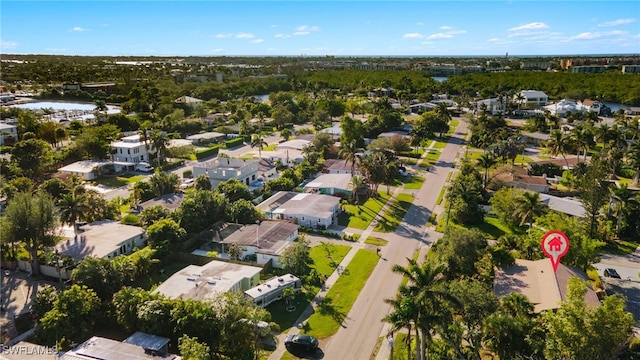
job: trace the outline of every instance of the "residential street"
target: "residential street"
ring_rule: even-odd
[[[425,226],[434,207],[441,189],[447,179],[447,174],[455,170],[451,166],[461,148],[461,142],[467,126],[466,122],[460,118],[460,124],[450,141],[444,149],[437,164],[426,176],[426,181],[418,192],[414,201],[403,220],[393,234],[372,234],[388,240],[389,244],[382,249],[382,257],[346,318],[341,329],[331,338],[323,349],[325,359],[344,359],[365,360],[370,359],[379,337],[386,335],[386,326],[381,320],[390,310],[390,306],[383,299],[395,297],[402,276],[392,273],[391,269],[394,264],[407,265],[406,258],[411,258],[415,251],[421,247],[429,246],[442,235],[430,229],[425,232]],[[388,359],[389,347],[383,343],[377,359]]]

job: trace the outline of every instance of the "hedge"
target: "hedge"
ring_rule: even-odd
[[[225,144],[226,148],[231,148],[239,146],[243,144],[244,143],[244,139],[240,137],[225,141]]]
[[[196,155],[196,159],[200,160],[201,159],[209,157],[217,154],[219,150],[219,146],[215,146],[217,147],[213,147],[203,150],[197,151],[195,155]]]

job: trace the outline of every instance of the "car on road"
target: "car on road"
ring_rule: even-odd
[[[613,278],[617,279],[621,279],[621,277],[615,269],[611,268],[606,268],[603,273],[605,277]]]
[[[286,348],[290,351],[312,351],[318,349],[318,340],[314,337],[308,335],[300,334],[295,335],[288,335],[284,342]]]
[[[154,168],[149,164],[145,162],[140,162],[135,165],[135,169],[136,171],[147,172],[153,172]]]

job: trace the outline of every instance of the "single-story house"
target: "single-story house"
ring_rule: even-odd
[[[303,193],[280,191],[258,205],[257,209],[263,212],[268,219],[276,219],[281,220],[294,221],[299,225],[314,228],[326,228],[333,224],[336,224],[340,208],[340,198],[328,195]]]
[[[581,161],[579,157],[567,157],[566,159],[560,158],[545,160],[541,160],[529,163],[529,167],[533,164],[540,164],[538,165],[547,164],[555,164],[561,167],[566,170],[569,170],[574,168],[578,163],[583,162],[585,161],[583,160]]]
[[[213,260],[202,266],[190,265],[172,275],[155,289],[153,293],[158,293],[173,299],[179,298],[197,300],[206,300],[216,296],[219,292],[235,292],[240,293],[258,284],[260,280],[261,267],[243,265],[224,261]]]
[[[276,144],[276,149],[279,150],[287,150],[285,149],[293,150],[297,150],[301,151],[302,150],[308,146],[309,146],[313,143],[311,141],[302,139],[291,139],[293,140],[286,141],[277,145]]]
[[[95,336],[62,355],[59,360],[82,360],[111,359],[146,359],[177,360],[181,358],[177,355],[168,353],[168,344],[170,339],[161,337],[154,335],[136,332],[130,337],[121,342],[106,338]]]
[[[282,269],[282,265],[279,260],[283,252],[298,236],[298,225],[292,223],[281,221],[264,221],[258,224],[252,224],[241,227],[220,242],[224,245],[238,244],[242,250],[241,258],[248,255],[256,255],[256,263],[262,265],[272,260],[273,267]]]
[[[408,110],[409,108],[409,113],[413,113],[420,114],[424,112],[430,111],[434,109],[438,106],[436,103],[430,102],[425,102],[421,103],[417,103],[409,105]]]
[[[174,103],[181,104],[185,104],[191,106],[195,106],[203,103],[205,101],[189,96],[184,96],[177,98]]]
[[[112,258],[118,255],[125,254],[129,254],[136,248],[144,247],[146,242],[145,229],[137,226],[126,225],[112,220],[105,220],[83,225],[79,227],[79,233],[74,238],[59,242],[54,248],[62,254],[80,260],[88,256],[92,256],[100,258]]]
[[[140,211],[141,211],[152,206],[159,205],[165,208],[171,212],[177,209],[182,203],[184,199],[184,193],[170,193],[151,199],[140,204]]]
[[[83,161],[78,161],[58,169],[59,172],[71,175],[75,175],[85,180],[91,180],[95,179],[99,176],[101,168],[107,165],[111,164],[111,162],[107,161],[81,160]]]
[[[323,173],[332,174],[347,174],[351,175],[352,166],[352,162],[341,159],[326,159],[324,162]],[[355,175],[361,175],[358,168],[357,164],[354,168]]]
[[[274,151],[261,151],[262,158],[267,160],[274,161],[280,160],[284,165],[290,166],[302,162],[304,158],[304,155],[301,150],[291,149],[281,149]]]
[[[264,179],[265,181],[272,179],[277,178],[278,173],[276,167],[275,162],[269,159],[261,158],[263,159],[259,159],[258,168],[258,177]]]
[[[543,193],[548,193],[550,187],[546,178],[541,176],[532,176],[528,175],[525,169],[515,167],[511,169],[497,169],[498,173],[493,178],[494,181],[500,182],[505,186]]]
[[[558,309],[563,301],[565,301],[568,291],[568,282],[571,277],[576,277],[587,282],[588,277],[579,269],[559,264],[555,272],[549,258],[534,261],[528,260],[516,259],[514,266],[496,269],[494,281],[494,292],[497,297],[503,297],[512,293],[519,293],[525,295],[534,304],[536,314],[546,310]],[[598,296],[590,286],[585,295],[586,304],[593,306],[599,306]]]
[[[377,138],[392,138],[398,136],[404,138],[408,140],[410,137],[407,131],[393,130],[395,131],[391,131],[380,133]]]
[[[301,280],[297,277],[291,274],[285,274],[285,275],[274,277],[252,288],[245,291],[244,293],[246,298],[251,298],[256,305],[263,308],[275,301],[282,299],[284,289],[289,288],[293,288],[297,293],[301,288]]]
[[[567,197],[559,197],[546,194],[540,194],[541,202],[545,203],[552,210],[568,215],[576,217],[582,218],[586,217],[586,213],[584,207],[580,201],[573,198]]]
[[[550,139],[550,135],[546,133],[538,132],[521,132],[522,140],[529,144],[531,144],[536,145],[536,146],[544,143]]]
[[[351,181],[353,175],[347,174],[322,174],[304,186],[304,191],[310,193],[318,193],[328,195],[332,195],[344,197],[350,197],[353,191],[353,187]]]
[[[341,137],[342,133],[343,132],[339,122],[334,122],[333,124],[332,122],[332,127],[323,129],[318,132],[320,132],[329,133],[332,137],[334,139],[338,139]]]
[[[222,133],[216,132],[207,132],[191,135],[186,137],[186,140],[188,140],[194,145],[204,144],[213,142],[215,143],[224,141],[226,139],[226,135]]]

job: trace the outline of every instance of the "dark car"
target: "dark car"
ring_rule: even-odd
[[[619,279],[621,279],[621,277],[615,269],[611,268],[606,268],[604,271],[604,276],[607,277]]]
[[[290,351],[312,351],[318,349],[318,340],[314,337],[306,335],[301,334],[297,335],[288,335],[284,342],[286,348]]]

